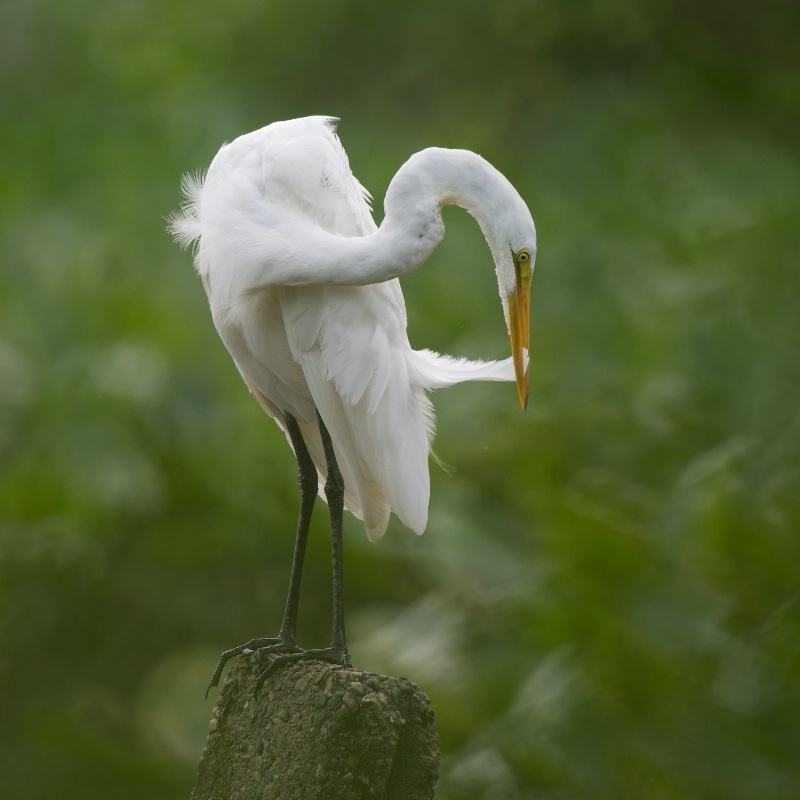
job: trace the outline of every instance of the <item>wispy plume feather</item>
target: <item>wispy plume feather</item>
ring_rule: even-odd
[[[185,173],[181,180],[181,190],[185,199],[178,210],[172,212],[168,218],[168,230],[178,244],[185,249],[200,238],[201,232],[201,195],[205,178],[205,172]]]

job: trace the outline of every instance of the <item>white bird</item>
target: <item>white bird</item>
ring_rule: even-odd
[[[258,638],[223,653],[209,687],[217,684],[227,658],[249,649],[265,649],[279,654],[259,676],[258,688],[274,665],[297,658],[318,658],[349,666],[342,598],[342,508],[363,520],[370,541],[382,537],[392,510],[406,526],[421,534],[426,526],[430,491],[428,461],[435,417],[426,392],[468,380],[516,380],[520,402],[525,409],[528,391],[529,294],[536,251],[536,232],[528,207],[506,178],[481,157],[469,151],[430,148],[413,155],[393,177],[385,196],[385,217],[379,228],[373,221],[367,192],[354,177],[330,117],[318,116],[274,123],[222,146],[205,175],[185,175],[181,186],[187,201],[170,219],[170,231],[181,246],[195,245],[194,265],[204,284],[216,329],[255,399],[283,430],[298,459],[302,499],[288,599],[278,637]],[[467,361],[411,348],[406,331],[406,311],[398,278],[422,265],[445,235],[440,209],[449,203],[463,207],[477,219],[493,256],[504,315],[511,340],[512,358],[499,362]],[[302,651],[295,643],[300,581],[311,510],[318,492],[328,500],[331,516],[334,582],[333,636],[329,648]]]

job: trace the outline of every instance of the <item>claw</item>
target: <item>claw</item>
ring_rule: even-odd
[[[332,646],[327,648],[304,650],[296,648],[294,652],[280,654],[271,659],[269,664],[260,672],[257,678],[253,695],[257,698],[267,677],[283,664],[304,660],[318,660],[346,667],[351,667],[351,659],[347,650],[342,647]]]
[[[287,650],[293,652],[298,650],[294,643],[278,637],[276,638],[254,638],[243,644],[225,651],[221,654],[216,668],[207,687],[205,694],[206,700],[212,687],[218,686],[220,678],[227,662],[230,658],[240,655],[246,651],[262,650],[269,652],[279,652],[282,650]]]
[[[249,651],[258,651],[259,655],[263,653],[272,653],[276,654],[269,663],[258,675],[255,687],[254,694],[257,698],[267,677],[282,664],[306,659],[323,661],[347,667],[351,667],[351,659],[346,647],[334,645],[327,648],[303,650],[290,641],[279,638],[255,638],[243,644],[223,652],[206,690],[206,699],[212,687],[217,686],[225,666],[229,659]]]

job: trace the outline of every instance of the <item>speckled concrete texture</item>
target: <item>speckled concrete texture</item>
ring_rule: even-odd
[[[226,679],[213,712],[207,743],[200,762],[193,800],[431,800],[439,769],[439,746],[429,699],[419,687],[409,681],[314,661],[302,661],[282,666],[266,680],[257,699],[254,694],[255,679],[266,661],[259,662],[258,653],[243,654]]]

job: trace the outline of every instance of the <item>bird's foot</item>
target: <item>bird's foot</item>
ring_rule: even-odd
[[[279,636],[271,638],[254,638],[243,644],[225,651],[220,656],[217,666],[207,687],[205,695],[206,699],[211,688],[217,686],[225,666],[228,660],[245,652],[256,651],[272,652],[288,656],[305,652],[296,647],[294,641],[284,637]]]
[[[270,660],[269,664],[259,673],[255,686],[254,693],[257,697],[267,677],[284,664],[301,660],[317,660],[347,667],[352,666],[350,656],[345,645],[332,645],[327,648],[303,650],[295,647],[291,652],[281,652]],[[276,652],[276,650],[269,648],[262,648],[262,652]]]

